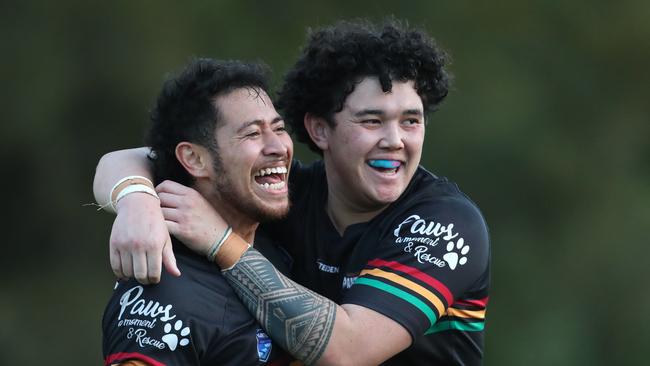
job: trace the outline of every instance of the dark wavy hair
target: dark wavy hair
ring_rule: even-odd
[[[366,77],[377,77],[384,92],[389,92],[392,88],[392,81],[414,81],[416,90],[422,100],[425,113],[433,111],[447,95],[451,76],[444,68],[449,58],[423,30],[409,28],[408,23],[390,19],[379,25],[362,20],[340,22],[332,26],[309,32],[308,42],[298,60],[285,76],[284,83],[278,94],[277,106],[283,113],[285,120],[298,140],[308,144],[311,150],[322,153],[318,147],[312,142],[304,126],[304,117],[307,112],[324,119],[334,127],[333,114],[341,111],[345,100],[359,82]]]
[[[214,98],[239,88],[250,88],[267,91],[268,66],[260,63],[246,63],[238,61],[225,61],[200,58],[191,60],[179,74],[166,80],[151,112],[151,126],[144,140],[152,150],[151,158],[156,183],[169,179],[189,186],[193,181],[193,177],[187,172],[176,158],[175,149],[178,143],[186,141],[202,145],[217,154],[218,148],[215,139],[215,130],[219,115]]]

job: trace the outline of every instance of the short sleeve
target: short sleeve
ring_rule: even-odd
[[[418,203],[398,214],[388,223],[388,227],[375,250],[354,284],[343,298],[343,302],[367,307],[385,315],[403,325],[415,339],[426,333],[432,332],[438,319],[446,313],[448,307],[479,282],[484,280],[489,267],[489,242],[486,224],[477,207],[464,196],[447,196]]]
[[[173,279],[166,278],[159,285],[144,286],[132,281],[120,283],[114,292],[105,310],[102,328],[105,363],[107,365],[132,359],[142,360],[152,365],[198,365],[197,352],[197,343],[204,337],[196,326],[184,300],[178,297],[184,295],[175,292],[174,286],[168,286]]]
[[[105,309],[103,320],[103,351],[106,365],[133,359],[141,360],[153,366],[166,365],[274,365],[289,364],[281,347],[275,346],[241,302],[221,274],[219,269],[201,257],[188,253],[188,249],[174,246],[177,262],[183,275],[177,278],[163,271],[160,284],[142,286],[134,280],[118,283]]]

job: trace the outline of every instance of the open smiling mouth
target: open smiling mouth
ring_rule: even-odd
[[[254,174],[254,180],[262,189],[271,191],[275,191],[282,190],[286,185],[286,180],[288,169],[284,166],[279,167],[273,167],[265,168],[261,169]]]
[[[368,160],[367,165],[379,172],[389,174],[394,174],[401,168],[402,162],[395,160],[378,159],[376,160]]]

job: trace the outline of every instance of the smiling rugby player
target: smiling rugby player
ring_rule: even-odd
[[[266,92],[265,67],[240,62],[199,59],[191,61],[180,74],[165,83],[152,114],[152,124],[148,138],[152,150],[151,162],[159,196],[164,205],[165,216],[171,226],[175,217],[181,213],[182,198],[187,195],[195,195],[217,209],[230,225],[232,232],[252,243],[259,221],[282,218],[289,209],[286,181],[292,154],[292,142],[284,127],[284,122],[274,108]],[[185,274],[179,277],[165,275],[162,282],[156,285],[142,286],[134,280],[118,282],[112,294],[103,317],[103,351],[106,365],[263,365],[269,363],[278,365],[290,358],[271,341],[240,301],[211,261],[188,250],[182,243],[182,236],[175,236],[173,244],[179,266]],[[149,199],[158,203],[152,183],[141,177],[128,177],[115,186],[111,198],[119,212],[128,207],[132,198]],[[255,247],[271,258],[283,258],[274,248],[261,243]],[[132,255],[132,262],[143,258],[137,252]],[[276,267],[283,268],[283,261],[275,260]],[[139,226],[142,222],[134,222],[130,226]]]
[[[419,166],[424,142],[426,116],[447,96],[449,79],[444,67],[446,58],[427,34],[394,21],[378,26],[361,21],[340,23],[313,32],[298,61],[288,73],[277,102],[296,137],[323,157],[308,167],[294,161],[290,183],[292,205],[287,218],[265,225],[259,235],[283,245],[294,258],[291,280],[281,274],[244,239],[232,234],[216,253],[214,259],[237,294],[270,335],[295,357],[309,364],[338,365],[436,365],[478,365],[482,363],[484,324],[489,284],[489,242],[486,224],[478,208],[453,182],[433,174]],[[172,233],[192,232],[184,243],[201,254],[211,253],[213,238],[201,232],[225,232],[228,224],[214,217],[211,206],[196,200],[185,215],[204,219],[188,220],[170,229]],[[105,189],[116,181],[102,178],[104,174],[116,177],[131,173],[148,174],[142,166],[129,171],[114,164],[102,164],[97,171],[103,175],[98,189]],[[146,241],[152,255],[160,257],[161,243],[150,242],[143,235],[134,240],[115,240],[114,249],[133,252],[133,242]],[[163,222],[150,214],[145,217],[157,233]],[[138,154],[128,152],[113,157],[122,162]],[[155,279],[156,271],[146,267],[142,272]],[[173,271],[170,255],[164,254],[165,265]],[[119,227],[118,237],[124,238],[125,227]],[[133,216],[146,208],[133,208]]]

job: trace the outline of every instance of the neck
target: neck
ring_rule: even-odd
[[[326,206],[326,211],[336,230],[342,235],[347,228],[351,225],[358,223],[366,222],[371,220],[384,210],[389,205],[373,207],[369,205],[365,205],[359,200],[350,199],[343,191],[336,187],[342,187],[341,182],[336,182],[332,180],[333,175],[328,173],[328,165],[326,162],[325,167],[328,186],[328,194]]]
[[[230,204],[227,200],[223,200],[218,192],[214,192],[214,188],[209,186],[211,184],[201,184],[197,181],[196,188],[198,192],[206,199],[225,222],[232,227],[233,232],[237,234],[247,242],[253,244],[255,232],[259,224],[259,222],[240,212],[238,208]]]
[[[220,215],[232,228],[233,232],[237,234],[248,243],[253,244],[256,230],[259,224],[259,222],[250,219],[241,214],[232,207],[228,207],[223,203],[217,203],[222,206],[214,206],[219,207],[217,211]]]
[[[385,209],[385,207],[383,207],[373,210],[362,209],[357,205],[338,195],[338,192],[328,189],[328,197],[326,207],[327,214],[338,232],[342,235],[349,225],[370,221]]]

